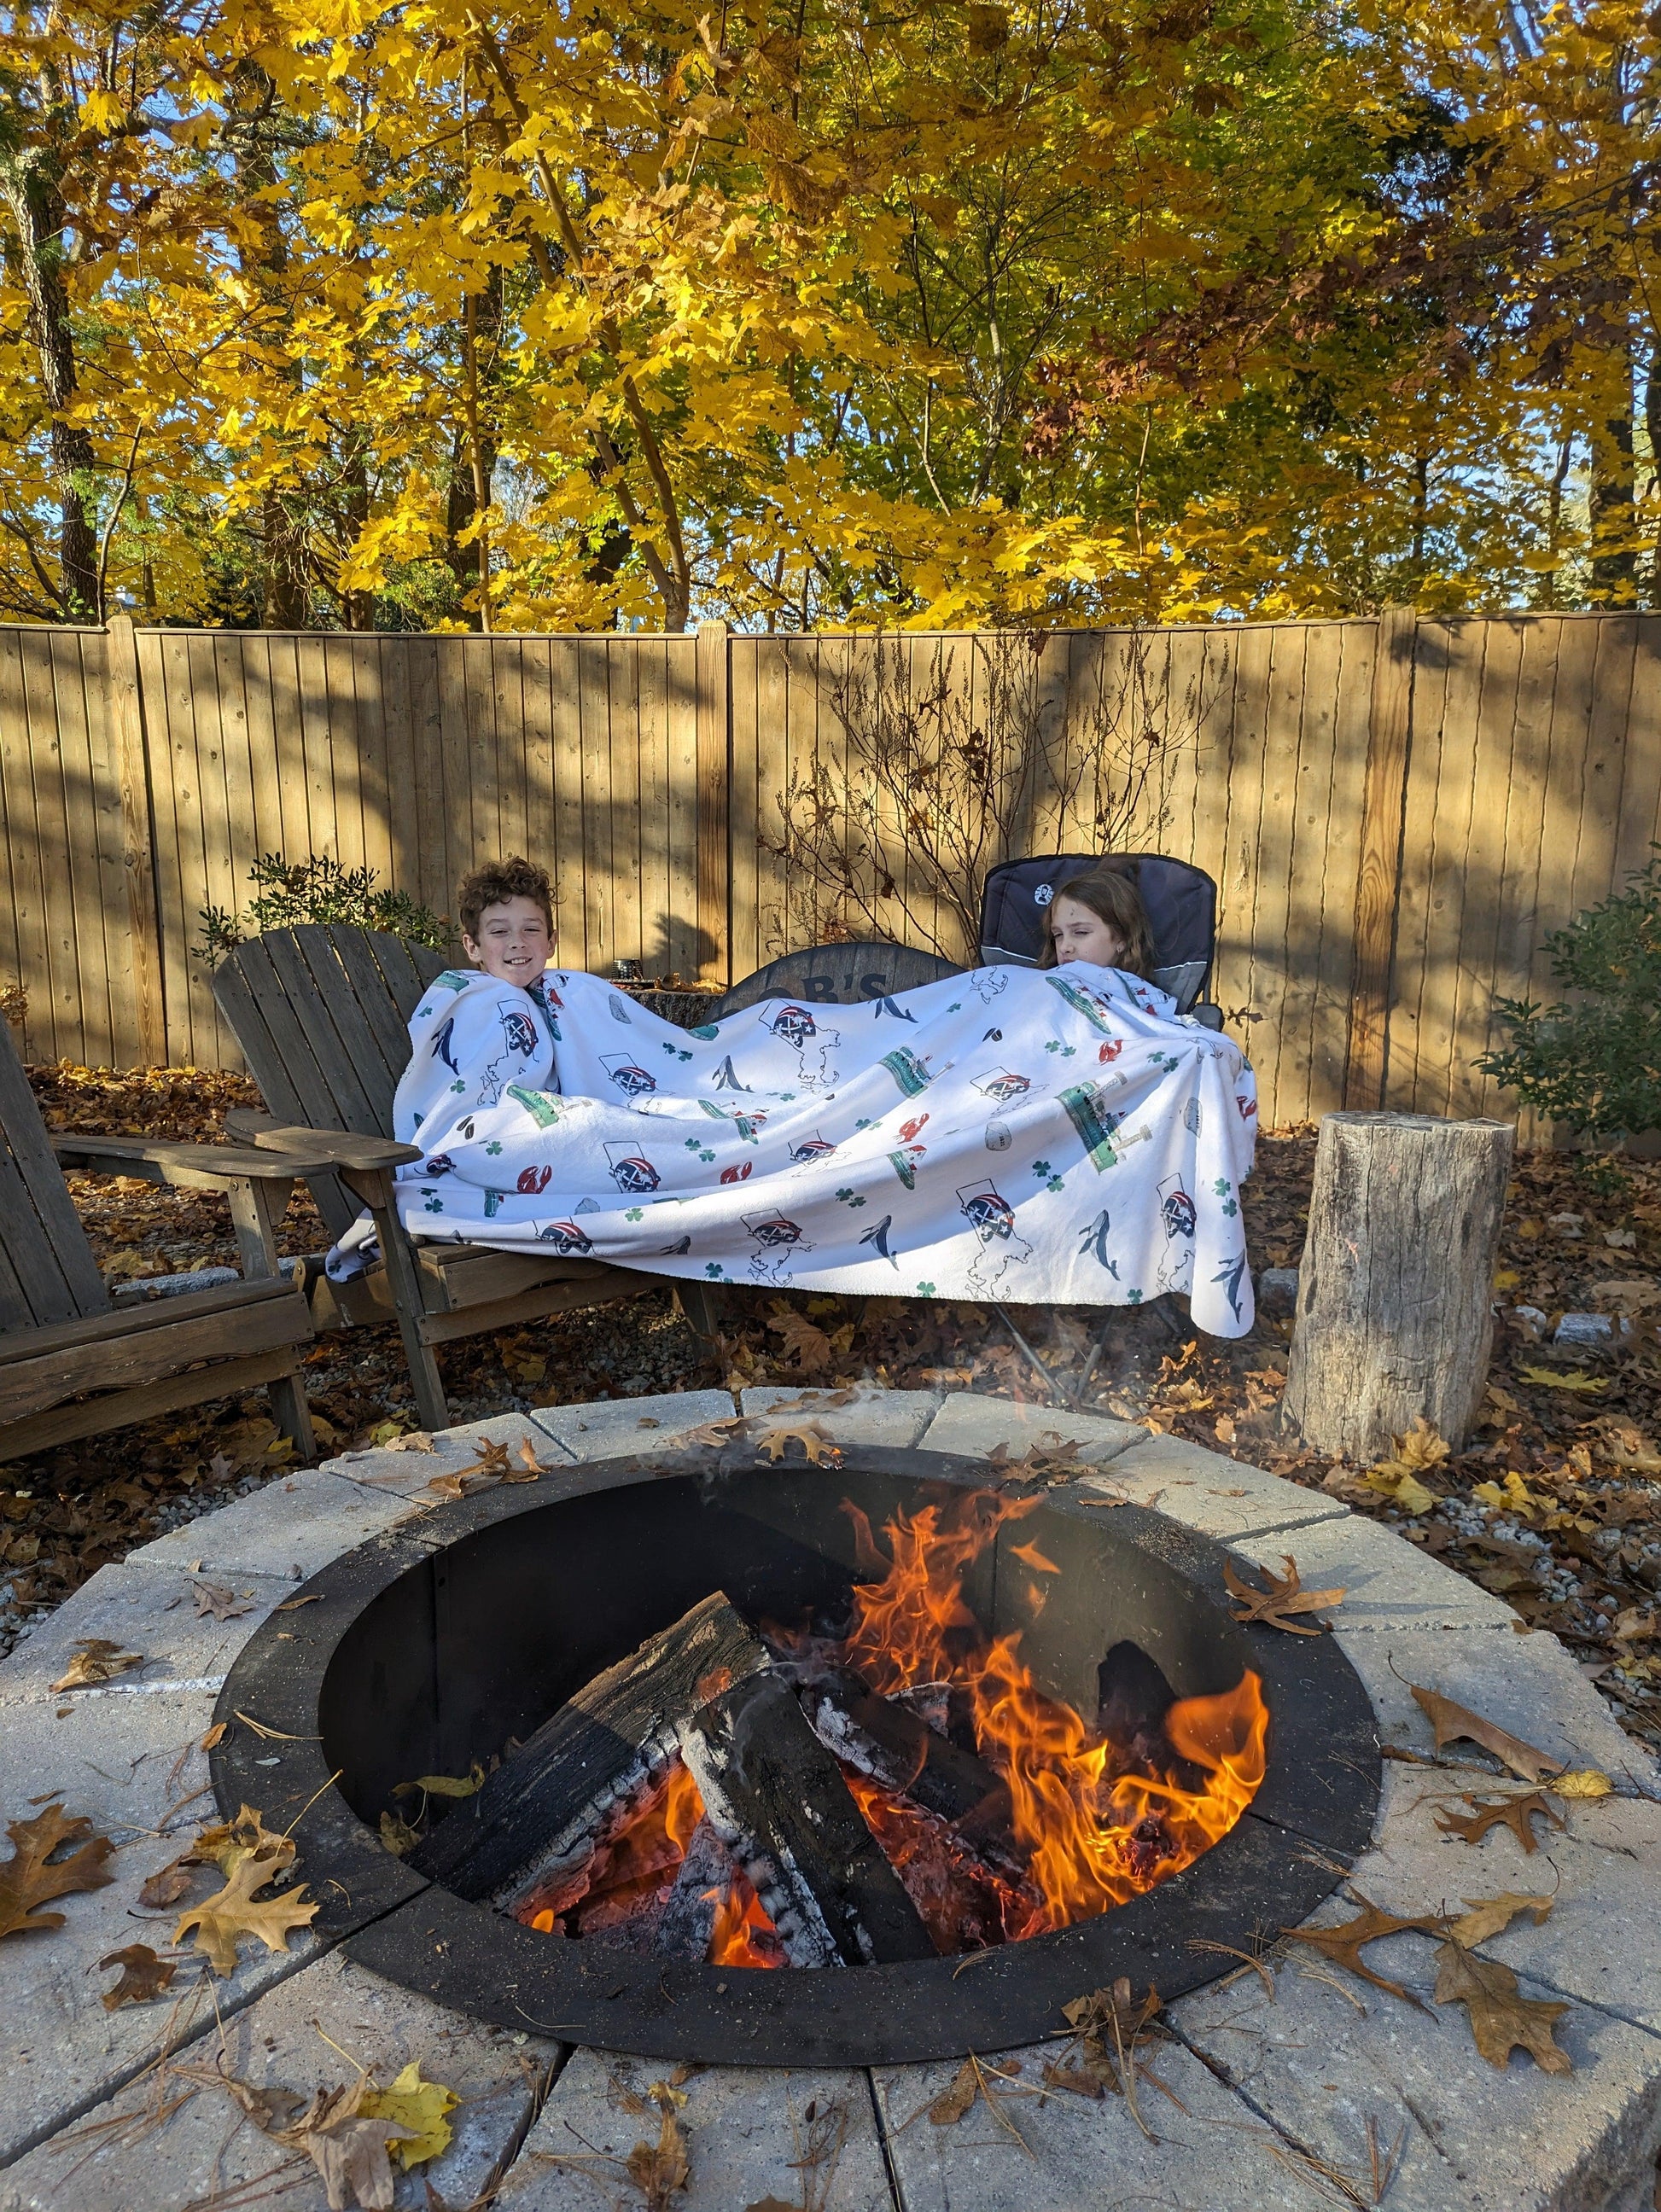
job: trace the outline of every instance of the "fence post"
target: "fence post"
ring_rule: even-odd
[[[731,827],[730,823],[731,744],[728,625],[722,620],[700,623],[696,639],[697,817],[697,910],[701,979],[731,985]]]
[[[123,857],[132,950],[132,988],[142,1052],[149,1065],[166,1065],[167,1051],[146,738],[134,624],[128,615],[119,613],[110,618],[105,629],[106,711],[119,782],[123,826]]]
[[[1378,619],[1372,688],[1353,938],[1354,965],[1343,1101],[1346,1110],[1377,1110],[1383,1106],[1387,1071],[1389,1012],[1410,747],[1417,614],[1410,605],[1384,608]]]

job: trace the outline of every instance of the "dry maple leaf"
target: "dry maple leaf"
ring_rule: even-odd
[[[143,2002],[166,1992],[178,1971],[174,1963],[161,1960],[151,1947],[136,1942],[108,1954],[97,1961],[100,1971],[118,1966],[122,1969],[120,1978],[113,1989],[102,1994],[101,2003],[112,2012],[128,2003]]]
[[[1317,1635],[1327,1624],[1318,1622],[1314,1628],[1301,1626],[1284,1617],[1288,1614],[1313,1613],[1323,1606],[1337,1606],[1346,1594],[1343,1587],[1313,1592],[1303,1590],[1296,1564],[1292,1555],[1281,1555],[1288,1573],[1283,1580],[1265,1566],[1262,1570],[1271,1587],[1265,1592],[1243,1581],[1229,1561],[1224,1564],[1224,1581],[1231,1595],[1241,1601],[1244,1609],[1235,1612],[1233,1618],[1242,1624],[1256,1622],[1299,1635]]]
[[[7,1832],[14,1847],[12,1857],[0,1865],[0,1939],[13,1934],[51,1930],[64,1924],[64,1913],[40,1910],[55,1898],[106,1886],[114,1879],[104,1864],[114,1848],[107,1838],[92,1835],[92,1821],[84,1816],[64,1817],[61,1802],[53,1802],[31,1819],[9,1824]],[[69,1856],[53,1861],[51,1855],[70,1844],[80,1845]]]
[[[690,2162],[685,2136],[672,2110],[664,2110],[657,2143],[638,2142],[624,2162],[625,2172],[643,2197],[648,2212],[667,2212],[670,2197],[686,2189],[690,2177]]]
[[[1432,1690],[1409,1684],[1410,1692],[1431,1722],[1438,1752],[1451,1742],[1462,1740],[1472,1741],[1495,1756],[1514,1774],[1534,1784],[1563,1771],[1565,1762],[1554,1759],[1461,1705]]]
[[[1566,1800],[1596,1801],[1613,1795],[1614,1783],[1607,1774],[1594,1767],[1560,1772],[1545,1784],[1552,1794]]]
[[[1289,1939],[1317,1949],[1336,1964],[1376,1987],[1398,1996],[1421,2010],[1426,2009],[1419,1999],[1398,1983],[1374,1972],[1360,1960],[1360,1950],[1367,1942],[1404,1931],[1435,1933],[1439,1924],[1434,1916],[1396,1916],[1375,1906],[1356,1892],[1351,1892],[1354,1901],[1362,1908],[1355,1918],[1329,1928],[1281,1929]]]
[[[197,1618],[210,1616],[216,1621],[224,1621],[242,1616],[252,1610],[252,1600],[240,1599],[230,1587],[196,1578],[192,1582],[196,1599]]]
[[[1468,2008],[1474,2039],[1481,2057],[1498,2069],[1506,2070],[1512,2048],[1522,2047],[1548,2073],[1573,2071],[1572,2058],[1554,2043],[1552,2024],[1571,2008],[1565,2002],[1522,1998],[1515,1973],[1498,1962],[1473,1955],[1452,1939],[1441,1945],[1437,1954],[1439,1970],[1433,1994],[1437,2003],[1463,2002]]]
[[[1531,1823],[1533,1815],[1539,1814],[1561,1829],[1565,1824],[1539,1792],[1536,1791],[1493,1802],[1480,1802],[1475,1796],[1467,1794],[1464,1802],[1475,1808],[1470,1815],[1438,1813],[1435,1824],[1444,1833],[1457,1834],[1471,1845],[1479,1843],[1496,1824],[1509,1827],[1528,1855],[1538,1847]]]
[[[237,1865],[222,1890],[180,1917],[173,1940],[177,1946],[190,1930],[195,1930],[195,1948],[206,1955],[217,1974],[228,1977],[237,1970],[237,1940],[243,1936],[257,1937],[272,1952],[287,1952],[289,1934],[308,1925],[319,1909],[317,1902],[303,1902],[303,1884],[274,1898],[255,1902],[252,1893],[272,1880],[278,1869],[269,1862],[246,1857]]]
[[[841,1465],[843,1453],[815,1423],[801,1425],[780,1425],[765,1430],[757,1439],[757,1457],[764,1453],[774,1465],[777,1465],[792,1440],[800,1443],[808,1463],[834,1467]]]
[[[1447,1924],[1447,1936],[1468,1950],[1502,1932],[1518,1914],[1529,1913],[1536,1925],[1542,1924],[1551,1911],[1555,1899],[1550,1896],[1524,1895],[1507,1893],[1490,1899],[1462,1899],[1468,1911]]]
[[[104,1682],[131,1668],[145,1663],[142,1655],[123,1651],[119,1644],[104,1638],[81,1638],[75,1646],[75,1656],[64,1674],[49,1686],[57,1693]]]
[[[309,2155],[325,2183],[330,2212],[392,2212],[395,2184],[387,2145],[412,2138],[417,2132],[397,2120],[362,2110],[374,2093],[371,2078],[367,2075],[351,2087],[319,2092],[300,2119],[272,2133],[273,2140]]]

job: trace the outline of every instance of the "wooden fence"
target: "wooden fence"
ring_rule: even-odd
[[[419,637],[141,629],[118,617],[107,629],[0,628],[0,983],[24,986],[27,1056],[108,1064],[240,1065],[192,946],[204,905],[240,906],[259,854],[332,854],[446,911],[459,873],[483,856],[525,849],[555,873],[560,958],[601,969],[620,957],[727,981],[788,946],[792,884],[758,837],[776,834],[781,798],[814,753],[843,744],[829,697],[837,668],[873,645],[843,635],[750,638],[710,624],[691,636]],[[1348,1103],[1455,1115],[1506,1109],[1471,1061],[1491,1041],[1494,997],[1549,993],[1544,935],[1620,884],[1661,835],[1661,615],[1532,615],[1442,623],[1392,611],[1380,619],[1160,631],[1153,703],[1174,733],[1135,837],[1205,866],[1222,892],[1217,996],[1257,1065],[1266,1122],[1293,1123]],[[1123,632],[1068,632],[1044,642],[1041,667],[1064,724],[1128,652],[1149,653]],[[1030,849],[1091,846],[1091,830],[1037,805]],[[965,640],[912,639],[913,666],[971,666]]]

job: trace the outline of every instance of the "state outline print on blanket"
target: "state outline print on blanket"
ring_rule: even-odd
[[[978,1301],[1131,1305],[1169,1290],[1188,1294],[1196,1325],[1225,1337],[1244,1334],[1253,1317],[1238,1188],[1253,1163],[1256,1081],[1235,1043],[1177,1014],[1168,996],[1124,972],[1076,963],[1054,970],[983,969],[853,1006],[776,999],[685,1032],[581,971],[549,971],[529,993],[483,975],[449,970],[429,988],[410,1023],[412,1055],[394,1103],[394,1133],[423,1151],[397,1182],[401,1217],[420,1236],[601,1259],[657,1274],[764,1285]]]

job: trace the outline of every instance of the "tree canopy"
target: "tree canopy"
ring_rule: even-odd
[[[1408,599],[1430,611],[1661,603],[1654,15],[1609,0],[897,0],[880,8],[836,0],[571,0],[542,8],[433,0],[57,0],[0,13],[0,619],[96,621],[123,605],[141,619],[349,627],[681,628],[705,615],[774,629],[874,621],[920,626],[1342,614]]]

